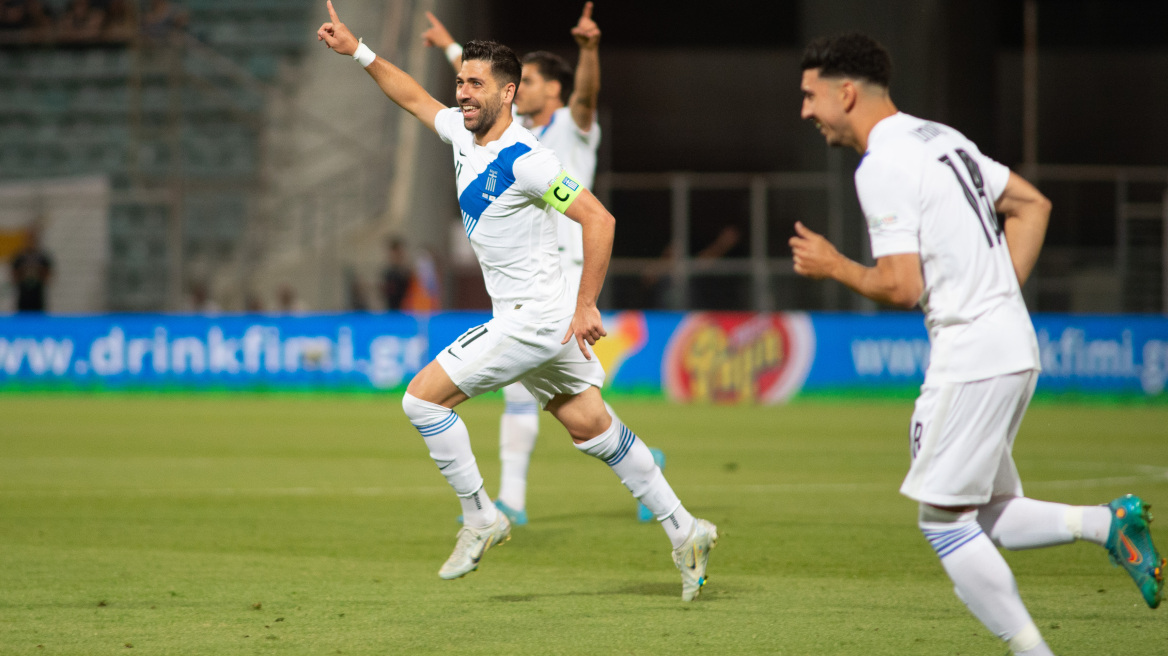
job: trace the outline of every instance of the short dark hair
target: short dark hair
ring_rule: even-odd
[[[845,77],[860,79],[888,88],[891,80],[892,64],[890,55],[882,45],[869,36],[855,31],[831,37],[823,37],[813,40],[805,49],[802,62],[802,70],[818,69],[820,77],[838,78]]]
[[[570,64],[562,57],[554,53],[546,51],[535,51],[527,54],[522,58],[522,64],[536,64],[540,75],[546,80],[554,80],[561,83],[561,102],[567,104],[574,87],[574,72]]]
[[[501,85],[512,83],[518,87],[521,79],[521,65],[517,56],[510,48],[497,42],[486,40],[471,40],[465,44],[462,56],[463,61],[479,60],[490,62],[492,74]]]

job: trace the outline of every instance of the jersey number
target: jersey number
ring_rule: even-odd
[[[949,166],[961,187],[967,201],[977,217],[990,247],[994,247],[996,237],[997,243],[1001,243],[1002,229],[997,219],[996,211],[985,192],[984,181],[981,174],[980,168],[974,159],[963,149],[956,149],[955,152],[966,168],[977,192],[976,198],[948,154],[941,156],[938,160]]]

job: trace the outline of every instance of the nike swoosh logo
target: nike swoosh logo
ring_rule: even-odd
[[[446,461],[436,461],[436,464],[438,464],[440,471],[446,469],[454,463],[454,460],[450,460]]]
[[[1127,562],[1133,565],[1137,565],[1141,563],[1143,559],[1142,556],[1127,536],[1121,531],[1119,536],[1122,543],[1128,551],[1128,555]]]
[[[450,347],[449,349],[448,347],[447,352],[452,356],[461,361],[461,358],[454,354]]]

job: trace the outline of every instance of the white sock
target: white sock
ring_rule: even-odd
[[[579,450],[606,462],[630,492],[654,513],[666,532],[674,548],[678,547],[688,538],[694,523],[693,517],[683,506],[653,459],[651,452],[642,440],[620,422],[614,420],[607,431],[592,439],[576,445]]]
[[[1077,512],[1068,514],[1068,523],[1075,532],[1077,538],[1097,544],[1105,547],[1111,530],[1112,512],[1108,506],[1084,506],[1071,508]]]
[[[604,403],[606,409],[610,415],[614,423],[618,422],[623,423],[609,403],[606,400]]]
[[[498,499],[514,510],[524,510],[525,506],[528,469],[539,431],[538,405],[534,400],[530,402],[514,402],[508,398],[506,408],[500,420],[500,443],[501,481]]]
[[[1024,497],[1002,497],[993,499],[978,509],[978,523],[996,544],[1010,550],[1023,550],[1071,543],[1079,538],[1104,545],[1110,528],[1110,511],[1107,507],[1095,506],[1085,507],[1040,501]]]
[[[1008,641],[1011,648],[1016,654],[1024,653],[1028,656],[1044,656],[1051,653],[1041,637],[1019,595],[1013,574],[992,541],[987,537],[976,520],[976,511],[961,513],[946,511],[921,503],[919,523],[922,531],[937,553],[946,572],[954,584],[956,594],[985,626],[1002,640]]]
[[[407,416],[423,437],[432,457],[439,469],[460,499],[464,516],[464,524],[473,527],[485,527],[494,522],[497,510],[483,490],[483,481],[471,448],[468,431],[463,421],[453,410],[425,401],[406,393],[402,405]]]

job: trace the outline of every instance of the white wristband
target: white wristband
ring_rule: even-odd
[[[359,45],[352,57],[364,67],[368,67],[376,58],[376,54],[366,45],[359,41]]]
[[[463,47],[455,41],[445,48],[445,56],[452,65],[462,56],[463,51]]]

